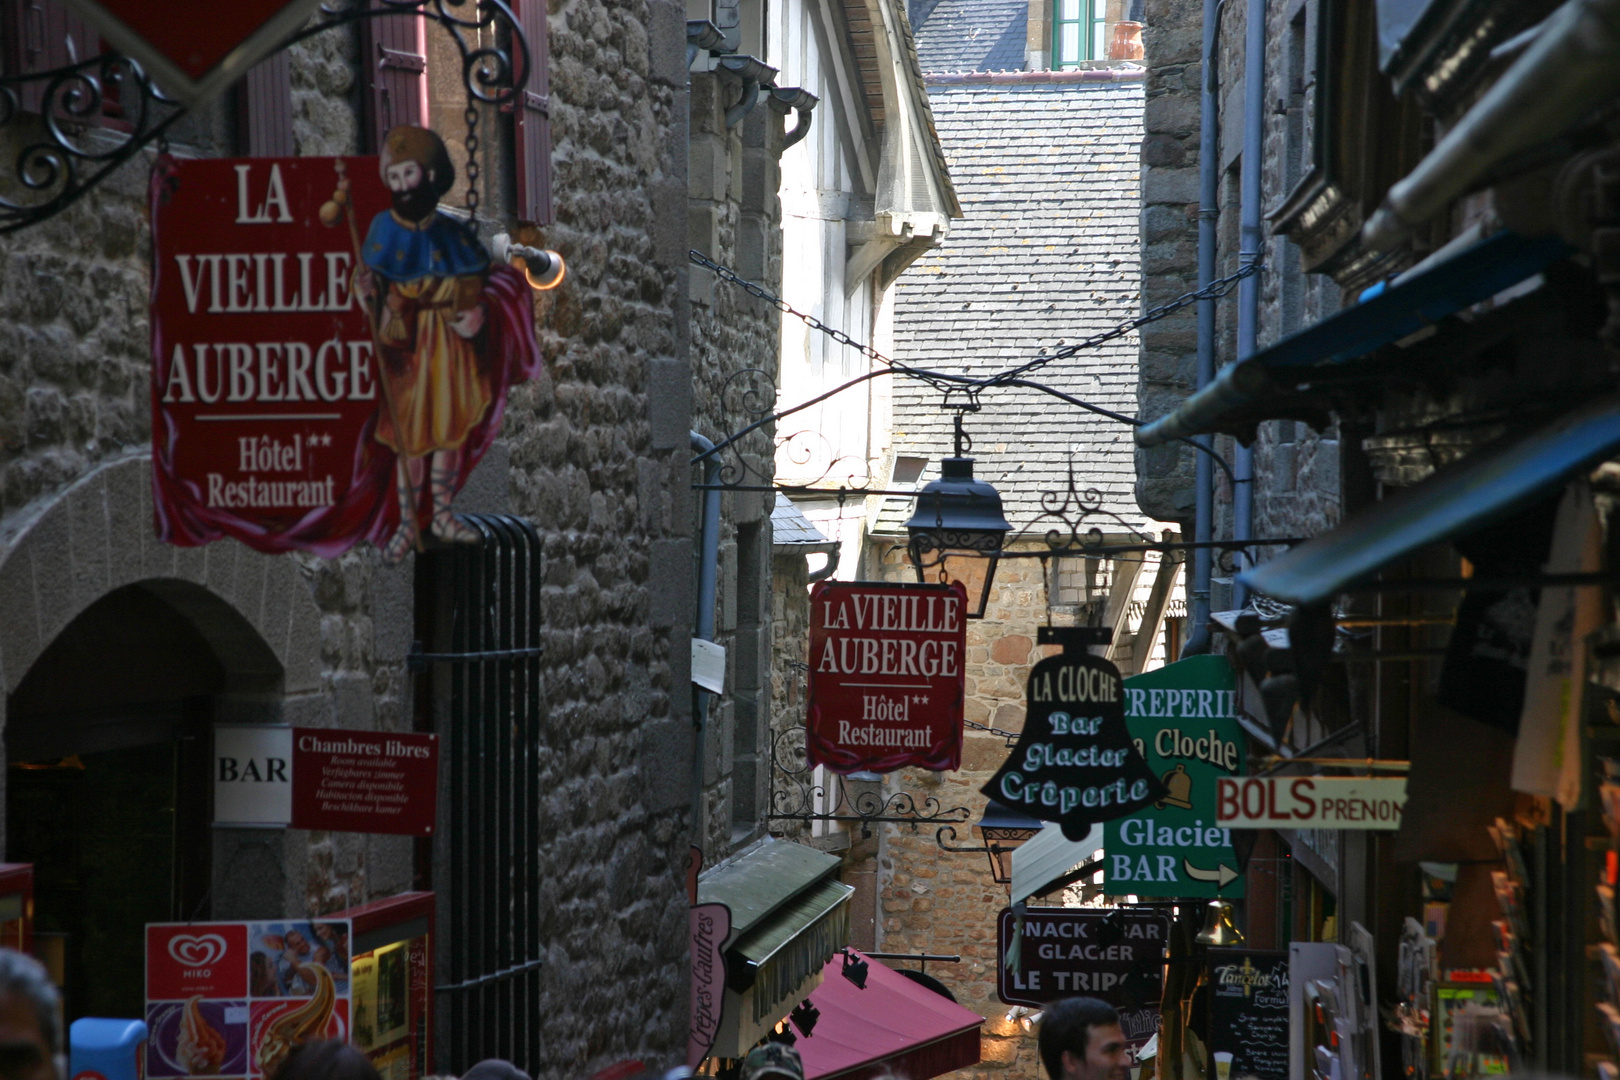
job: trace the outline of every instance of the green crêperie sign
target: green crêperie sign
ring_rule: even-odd
[[[1105,894],[1164,898],[1243,897],[1246,880],[1238,873],[1229,831],[1216,823],[1216,779],[1243,774],[1245,765],[1244,734],[1235,716],[1235,676],[1224,656],[1195,656],[1124,680],[1127,726],[1138,748],[1168,790],[1165,800],[1129,816],[1104,823]]]

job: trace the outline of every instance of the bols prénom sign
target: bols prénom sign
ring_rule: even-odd
[[[1081,645],[1066,645],[1063,654],[1041,660],[1032,667],[1026,686],[1027,711],[1022,733],[1010,756],[982,790],[986,796],[1037,818],[1059,822],[1067,839],[1083,840],[1093,823],[1125,816],[1165,796],[1164,790],[1131,740],[1125,721],[1122,678],[1113,663],[1087,653]]]
[[[1195,656],[1125,680],[1126,721],[1136,746],[1166,789],[1166,797],[1134,815],[1108,822],[1104,827],[1105,894],[1168,897],[1243,897],[1245,880],[1238,872],[1229,830],[1216,820],[1217,783],[1241,773],[1245,766],[1245,738],[1234,712],[1235,676],[1224,656]]]
[[[807,737],[808,762],[842,773],[863,770],[885,772],[911,765],[940,772],[961,766],[965,644],[965,589],[960,585],[821,582],[811,592],[810,665]]]
[[[1245,777],[1220,780],[1217,790],[1216,811],[1219,822],[1225,827],[1254,828],[1392,830],[1399,829],[1407,797],[1405,777],[1317,777]]]

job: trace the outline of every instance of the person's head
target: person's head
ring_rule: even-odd
[[[284,937],[286,946],[301,956],[306,955],[310,952],[310,944],[308,940],[300,930],[294,928],[288,930]]]
[[[29,956],[10,949],[0,948],[0,1080],[55,1080],[57,1075],[54,1056],[60,1048],[61,1038],[57,1016],[58,993],[41,964]]]
[[[272,1080],[380,1080],[377,1070],[361,1051],[340,1040],[309,1041],[296,1047],[285,1057]]]
[[[742,1063],[738,1080],[804,1080],[804,1069],[798,1051],[785,1043],[768,1042],[751,1050]]]
[[[530,1075],[505,1059],[486,1059],[479,1062],[462,1074],[461,1080],[531,1080]]]
[[[407,221],[420,221],[433,214],[440,198],[450,190],[455,180],[455,171],[444,142],[435,132],[421,127],[403,125],[392,129],[385,135],[380,161],[381,177],[392,193],[394,211]]]
[[[1077,997],[1060,1000],[1045,1007],[1042,1014],[1038,1044],[1040,1056],[1052,1080],[1124,1080],[1128,1075],[1128,1057],[1117,1011],[1105,1002],[1094,998]]]

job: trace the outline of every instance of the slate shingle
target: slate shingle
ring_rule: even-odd
[[[942,246],[919,259],[898,281],[894,310],[895,354],[910,365],[983,376],[1126,321],[1140,311],[1138,231],[1143,90],[1137,81],[1104,84],[931,85],[932,107],[965,217],[955,223]],[[1015,388],[985,393],[982,410],[968,418],[977,475],[997,485],[1016,529],[1039,518],[1042,492],[1066,492],[1072,459],[1078,492],[1136,525],[1143,521],[1134,499],[1135,464],[1131,428],[1032,390]],[[1031,377],[1067,394],[1128,416],[1136,412],[1137,336],[1134,332],[1033,372]],[[950,451],[951,414],[927,385],[903,379],[894,383],[895,452],[930,458],[927,477],[937,475],[937,459]],[[878,531],[896,531],[910,511],[910,501],[895,499],[881,514]]]
[[[914,0],[908,7],[919,56],[923,71],[936,72],[1020,70],[1024,67],[1028,10],[1027,0]]]

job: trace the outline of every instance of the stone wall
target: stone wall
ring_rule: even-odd
[[[716,639],[727,648],[728,692],[710,702],[705,746],[702,845],[709,866],[764,834],[769,784],[770,669],[773,641],[771,491],[734,490],[722,495]],[[760,104],[728,129],[725,112],[740,99],[740,84],[712,75],[692,75],[688,214],[691,248],[774,291],[781,289],[781,235],[777,195],[783,124],[781,116]],[[774,308],[695,266],[690,277],[693,428],[717,443],[776,404],[766,384],[775,385],[779,365],[780,317]],[[769,425],[722,452],[721,483],[740,487],[769,487],[773,473],[772,429]],[[702,492],[693,492],[692,514],[701,514]]]
[[[506,510],[533,519],[545,538],[543,686],[553,758],[544,853],[557,872],[545,881],[547,1060],[530,1064],[537,1077],[577,1077],[615,1059],[673,1062],[686,1038],[685,890],[691,741],[687,646],[691,625],[690,379],[685,217],[687,113],[683,10],[662,0],[562,0],[551,11],[555,226],[519,235],[561,250],[570,265],[565,285],[535,301],[546,372],[511,393],[502,446],[481,470],[480,495],[457,504],[467,510]],[[13,661],[12,643],[32,609],[6,599],[54,581],[115,583],[74,562],[47,573],[35,569],[28,537],[67,496],[111,467],[143,473],[149,429],[145,157],[52,222],[8,236],[0,284],[0,668]],[[139,568],[148,547],[181,568],[167,570],[236,606],[297,601],[310,618],[287,642],[283,666],[311,674],[280,698],[280,715],[295,722],[390,730],[412,726],[414,693],[403,664],[413,634],[412,565],[385,570],[368,546],[336,559],[255,556],[229,541],[186,551],[156,545],[135,484],[135,512],[105,519],[109,559]],[[232,869],[213,901],[217,915],[329,911],[412,886],[409,841],[287,831],[279,846],[233,863],[216,843],[215,865]],[[357,151],[359,93],[353,34],[335,30],[294,52],[295,141],[302,155]],[[218,109],[170,137],[177,153],[226,154],[230,124]],[[491,169],[479,226],[488,234],[508,225],[500,169]]]
[[[1202,76],[1201,47],[1202,4],[1197,0],[1147,0],[1143,36],[1147,68],[1141,165],[1142,309],[1157,307],[1197,287],[1196,257],[1199,174],[1199,101]],[[1141,328],[1137,416],[1149,420],[1170,411],[1196,384],[1196,307],[1190,307]],[[1192,451],[1179,445],[1137,451],[1136,498],[1142,513],[1159,520],[1191,522],[1194,497]]]
[[[1144,307],[1159,305],[1197,287],[1202,5],[1194,0],[1148,0],[1146,31],[1147,99],[1142,157],[1143,193],[1142,230]],[[1336,429],[1316,433],[1301,422],[1275,421],[1262,425],[1255,444],[1255,537],[1313,535],[1338,520],[1339,448]],[[1242,166],[1245,6],[1228,3],[1221,16],[1216,93],[1219,112],[1216,275],[1228,274],[1238,269],[1239,184]],[[1329,278],[1302,273],[1298,249],[1265,229],[1256,343],[1262,349],[1337,310],[1340,290]],[[1173,408],[1196,387],[1196,304],[1141,329],[1140,416],[1154,419]],[[1137,453],[1137,497],[1145,514],[1190,523],[1194,495],[1192,451],[1170,444]],[[1285,152],[1290,123],[1299,119],[1268,106],[1263,137],[1262,208],[1278,205],[1300,178],[1299,155]],[[1309,110],[1308,94],[1291,99],[1287,91],[1289,21],[1297,5],[1272,4],[1268,6],[1266,73],[1268,102],[1289,101],[1293,110]],[[1215,361],[1217,368],[1236,359],[1237,290],[1216,305]],[[1215,535],[1229,535],[1231,490],[1217,469]],[[1225,436],[1216,438],[1216,450],[1231,462],[1236,443]],[[1226,591],[1217,583],[1216,607]]]

